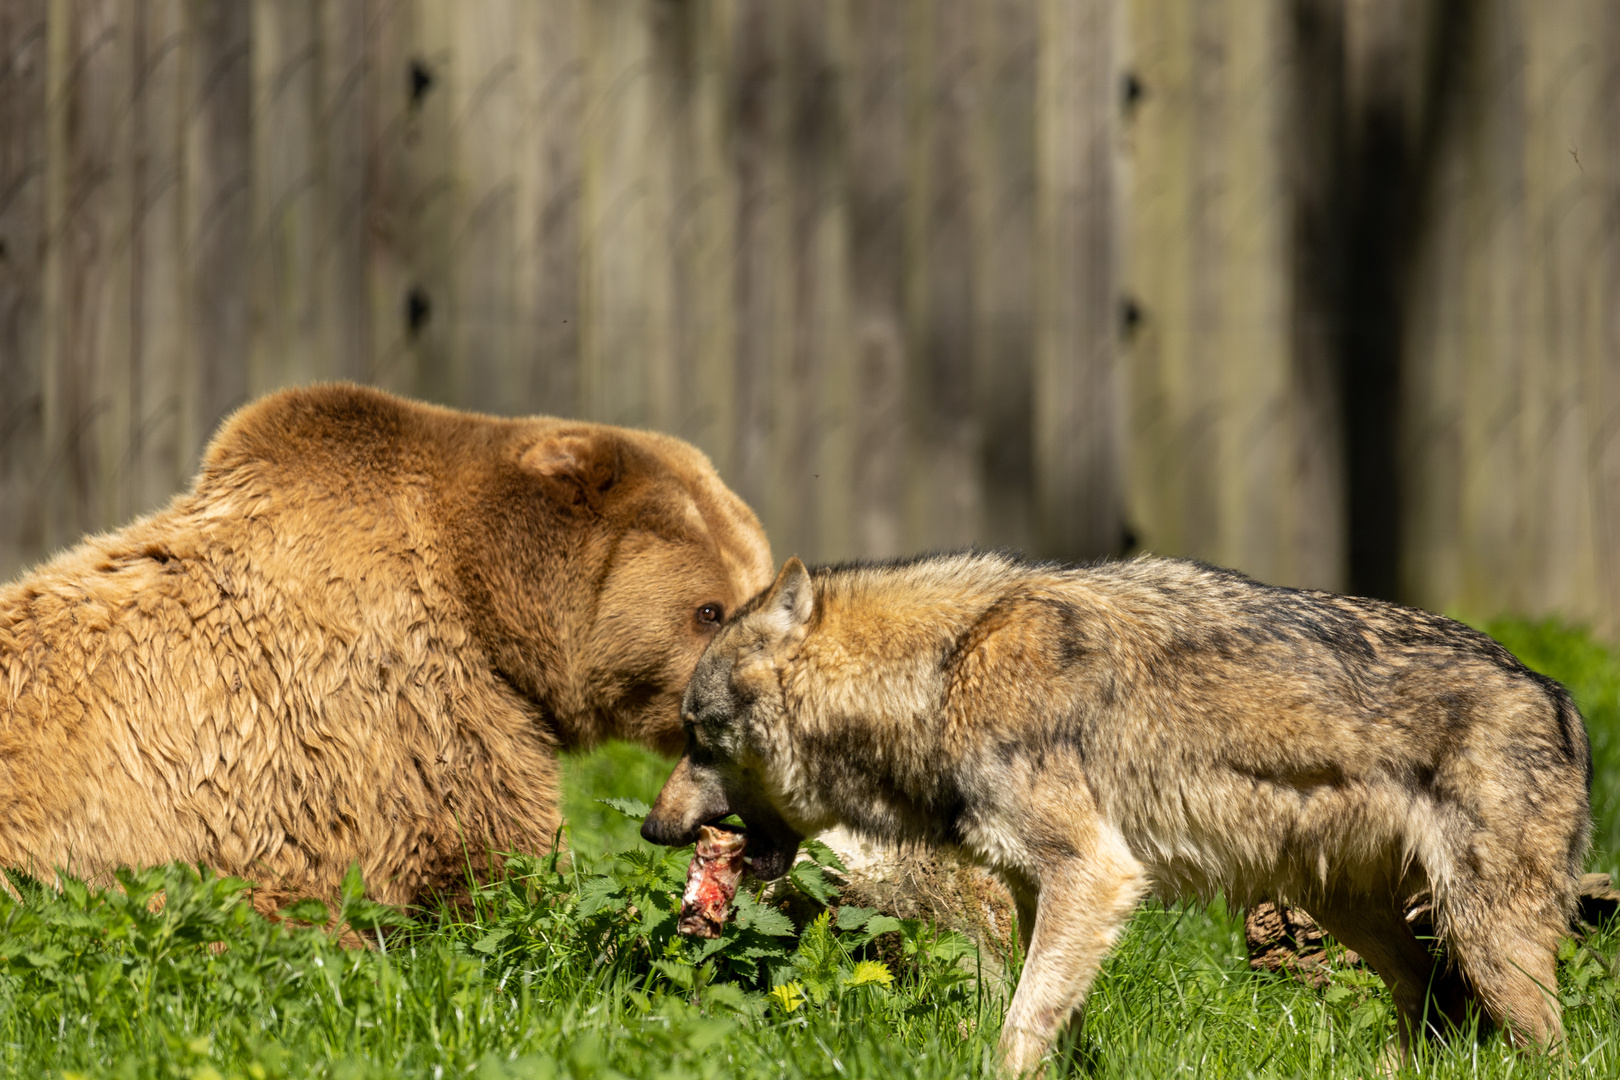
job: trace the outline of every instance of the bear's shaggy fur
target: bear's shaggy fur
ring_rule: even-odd
[[[549,418],[502,420],[419,404],[353,385],[330,385],[281,392],[243,408],[216,435],[192,489],[155,514],[81,543],[0,590],[0,864],[105,881],[112,867],[192,860],[259,882],[256,905],[270,910],[290,895],[333,896],[347,868],[358,861],[376,898],[405,905],[487,870],[489,850],[549,850],[560,822],[557,751],[616,735],[673,751],[680,743],[679,694],[720,618],[771,581],[770,549],[756,519],[695,448],[669,436]]]

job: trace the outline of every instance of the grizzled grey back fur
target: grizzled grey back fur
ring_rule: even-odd
[[[1447,618],[1386,602],[1263,585],[1235,572],[1181,560],[1146,558],[1076,567],[1031,563],[1003,554],[972,553],[806,570],[796,561],[724,627],[700,662],[683,705],[689,748],[648,823],[647,836],[679,839],[695,813],[750,806],[766,839],[806,835],[840,823],[885,841],[955,846],[1001,871],[1036,923],[1032,968],[1042,986],[1009,1013],[1008,1060],[1028,1064],[1049,1033],[1052,1008],[1067,1016],[1095,974],[1087,944],[1048,945],[1041,965],[1042,925],[1053,942],[1082,922],[1094,941],[1110,941],[1138,896],[1281,896],[1307,906],[1395,988],[1404,1042],[1420,1028],[1431,989],[1444,1016],[1461,1022],[1467,1000],[1538,1044],[1559,1037],[1553,956],[1571,907],[1590,832],[1591,753],[1581,717],[1562,686],[1527,669],[1491,638]],[[1433,889],[1450,966],[1436,969],[1399,917],[1398,901],[1421,888]],[[1071,1000],[1050,987],[1079,986]]]

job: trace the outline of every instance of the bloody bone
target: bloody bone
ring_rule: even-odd
[[[679,933],[714,939],[719,936],[744,869],[743,852],[748,838],[743,832],[706,826],[701,826],[695,852],[689,867],[678,927]]]

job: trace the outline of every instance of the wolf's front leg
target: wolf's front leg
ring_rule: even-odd
[[[1005,1020],[999,1048],[1006,1072],[1015,1076],[1035,1073],[1056,1034],[1084,1001],[1102,961],[1146,889],[1146,873],[1117,832],[1099,823],[1093,841],[1068,854],[1043,857],[1039,866],[1037,906],[1033,934],[1022,975]]]

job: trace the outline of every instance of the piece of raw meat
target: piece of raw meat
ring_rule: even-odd
[[[689,865],[678,928],[679,933],[707,938],[717,938],[730,912],[730,906],[744,869],[743,852],[747,841],[746,832],[703,825],[699,830],[695,853]]]

